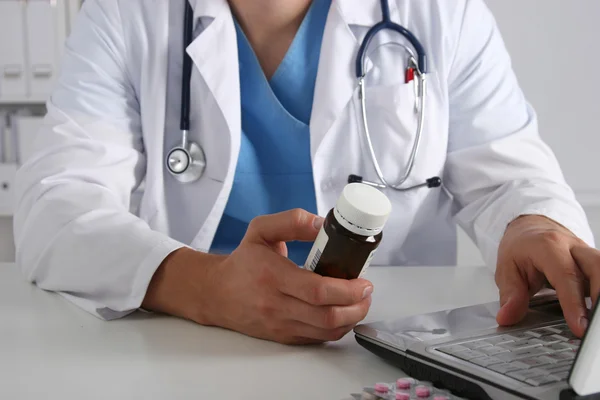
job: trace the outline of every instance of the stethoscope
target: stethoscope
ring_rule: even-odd
[[[359,94],[364,132],[372,163],[379,179],[380,183],[368,181],[357,175],[351,175],[347,178],[349,183],[358,182],[382,189],[388,188],[400,191],[408,191],[424,187],[433,188],[441,186],[441,177],[433,177],[420,184],[408,187],[401,187],[411,175],[421,140],[425,116],[426,92],[427,57],[424,48],[416,37],[407,29],[391,21],[388,0],[381,0],[382,20],[368,31],[359,49],[356,61],[356,75],[359,86]],[[401,34],[410,42],[415,51],[402,44],[393,43],[404,48],[410,56],[405,74],[406,83],[413,81],[415,85],[416,100],[414,109],[418,117],[417,131],[404,176],[395,184],[389,183],[384,177],[375,153],[369,129],[366,107],[365,78],[365,62],[368,48],[375,35],[384,29],[388,29]],[[185,0],[186,5],[184,16],[184,52],[182,82],[180,126],[181,136],[181,143],[177,146],[170,150],[166,158],[166,168],[174,178],[183,183],[188,183],[200,179],[206,169],[206,157],[201,147],[196,143],[189,140],[190,114],[190,100],[192,61],[186,50],[191,43],[193,32],[193,11],[189,1]]]

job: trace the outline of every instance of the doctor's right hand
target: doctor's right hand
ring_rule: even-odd
[[[308,344],[339,340],[366,316],[371,303],[372,284],[364,279],[350,281],[325,277],[300,268],[287,258],[286,242],[295,240],[306,241],[314,240],[323,222],[322,218],[301,210],[293,210],[277,214],[258,217],[251,222],[242,243],[231,255],[225,256],[210,255],[187,249],[178,250],[164,262],[152,279],[143,307],[189,319],[204,325],[218,326],[237,331],[255,337],[290,344]]]

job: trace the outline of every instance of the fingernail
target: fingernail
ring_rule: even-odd
[[[362,299],[365,299],[373,293],[373,288],[372,286],[368,286],[364,289]]]
[[[581,317],[579,323],[583,330],[586,331],[589,325],[589,321],[587,317],[583,316],[585,317]]]
[[[316,217],[315,217],[313,221],[313,225],[316,230],[320,230],[323,225],[325,219],[319,216],[318,216]]]

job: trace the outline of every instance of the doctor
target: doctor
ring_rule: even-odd
[[[405,177],[418,130],[418,109],[427,108],[415,162],[401,188],[412,187],[439,175],[443,187],[408,190],[383,189],[395,208],[373,265],[445,265],[456,262],[455,221],[476,241],[490,267],[495,268],[502,306],[498,319],[501,324],[517,323],[526,313],[528,298],[548,281],[556,288],[571,329],[580,336],[588,325],[583,295],[600,293],[600,258],[585,217],[549,148],[539,138],[536,117],[520,90],[495,22],[482,0],[190,0],[190,42],[183,54],[186,0],[87,0],[67,43],[62,74],[48,105],[48,113],[37,140],[35,153],[18,172],[15,229],[18,262],[26,278],[47,290],[56,291],[94,315],[107,320],[123,317],[140,307],[285,343],[311,343],[339,339],[367,314],[373,287],[367,280],[346,281],[324,278],[300,268],[327,211],[332,207],[351,173],[381,184],[366,143],[356,71],[356,56],[368,30],[381,21],[387,7],[392,21],[408,29],[423,44],[428,70],[419,62],[409,78],[411,44],[405,37],[386,29],[372,39],[364,59],[366,112],[372,144],[385,180],[394,185]],[[185,145],[198,144],[193,153],[205,155],[206,165],[199,179],[184,182],[164,164],[172,149],[182,145],[180,114],[186,89],[186,61],[190,67],[190,122]],[[419,104],[418,71],[427,73],[426,101]]]

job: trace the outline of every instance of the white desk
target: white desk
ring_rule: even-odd
[[[139,313],[119,321],[104,322],[78,309],[57,295],[45,292],[25,282],[14,264],[0,264],[0,399],[129,399],[316,399],[339,400],[377,381],[393,381],[403,373],[366,351],[355,342],[353,334],[349,334],[341,341],[322,346],[306,347],[290,347],[254,339],[233,332],[200,326],[173,318]],[[372,267],[367,276],[375,285],[369,321],[497,300],[497,292],[491,272],[482,268],[410,268]]]

